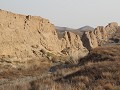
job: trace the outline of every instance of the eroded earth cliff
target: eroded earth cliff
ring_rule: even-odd
[[[74,34],[75,33],[67,32],[66,32],[63,38],[59,39],[55,29],[54,25],[49,22],[50,21],[41,17],[36,16],[32,16],[28,15],[28,16],[17,14],[1,10],[0,11],[0,55],[3,56],[7,56],[17,58],[33,58],[37,56],[40,57],[42,57],[43,52],[40,51],[43,51],[48,52],[59,56],[63,55],[64,56],[68,55],[72,57],[77,59],[84,56],[88,53],[87,49],[83,46],[82,42],[79,36]],[[69,49],[68,48],[70,49],[65,52],[65,49]],[[60,52],[63,51],[64,51],[64,53]]]

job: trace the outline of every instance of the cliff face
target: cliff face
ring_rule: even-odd
[[[0,56],[5,56],[21,58],[32,58],[38,56],[38,57],[42,55],[41,52],[41,50],[47,52],[60,56],[69,56],[75,59],[79,59],[79,58],[84,56],[89,52],[87,51],[97,47],[102,44],[108,41],[108,38],[112,36],[112,34],[116,32],[118,25],[117,23],[113,22],[114,23],[109,23],[106,27],[100,26],[98,26],[95,30],[91,31],[85,31],[83,35],[81,36],[78,35],[69,31],[65,31],[59,40],[58,35],[53,24],[50,23],[49,20],[45,19],[41,17],[36,16],[32,16],[28,15],[28,16],[17,14],[1,10],[0,11]]]
[[[82,50],[86,50],[87,52],[86,48],[84,48],[80,39],[79,36],[75,35],[75,34],[70,32],[66,32],[66,33],[62,39],[60,40],[59,41],[58,36],[55,29],[54,25],[49,22],[49,20],[40,17],[34,16],[32,16],[28,15],[28,16],[17,14],[13,14],[13,13],[1,10],[0,11],[0,55],[12,57],[23,58],[35,57],[35,53],[36,51],[38,52],[42,49],[48,52],[50,52],[56,54],[61,54],[61,51],[67,48],[71,48],[70,49],[69,55],[74,56],[72,52],[77,50],[77,53],[82,53]]]
[[[59,41],[53,24],[49,23],[49,21],[40,17],[27,16],[15,14],[8,12],[4,11],[0,11],[0,43],[0,54],[3,55],[15,55],[19,57],[25,57],[30,55],[31,57],[33,49],[37,48],[38,49],[42,48],[50,51],[54,51],[56,52],[60,51]],[[56,43],[57,42],[59,43]]]

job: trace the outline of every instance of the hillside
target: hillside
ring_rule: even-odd
[[[8,11],[0,10],[0,90],[66,90],[105,90],[120,90],[120,62],[119,63],[120,55],[120,27],[117,22],[112,22],[105,26],[99,26],[94,29],[89,26],[81,27],[82,31],[78,30],[73,30],[72,28],[62,27],[57,27],[48,20],[39,16],[24,15],[18,14],[13,13]]]
[[[95,90],[104,90],[102,89],[109,90],[119,90],[120,88],[120,70],[120,46],[111,46],[107,47],[101,47],[94,49],[91,53],[90,51],[89,55],[84,58],[80,60],[78,66],[75,67],[80,68],[76,71],[72,70],[71,73],[64,76],[58,79],[57,78],[57,82],[64,83],[65,85],[70,84],[70,86],[76,88],[77,90],[77,87],[81,88],[83,90],[87,89],[88,90],[90,89]]]
[[[43,76],[39,77],[36,79],[31,78],[31,80],[29,79],[28,78],[29,82],[25,81],[25,83],[21,83],[21,81],[18,82],[14,80],[14,81],[18,83],[16,84],[11,81],[3,84],[5,86],[0,87],[1,90],[15,90],[19,89],[20,90],[26,89],[27,90],[31,89],[38,90],[44,90],[48,89],[53,90],[75,90],[79,89],[80,90],[102,90],[119,90],[120,88],[120,60],[120,46],[112,46],[108,47],[104,46],[106,47],[99,47],[90,52],[86,57],[79,60],[78,64],[70,63],[66,63],[67,66],[62,68],[60,66],[56,66],[57,70],[56,72],[52,73],[47,73]],[[17,78],[19,79],[18,77],[25,76],[30,78],[30,76],[39,75],[41,74],[37,71],[32,71],[35,73],[27,73],[26,71],[22,71],[22,73],[21,73],[18,71],[14,73],[13,73],[9,71],[3,74],[4,78],[8,77],[8,74],[10,78],[15,78],[17,74]],[[24,81],[24,77],[22,80]],[[14,84],[9,84],[12,83]],[[48,76],[45,76],[46,75]],[[27,81],[27,78],[26,79]],[[8,88],[9,86],[9,89]],[[4,89],[1,89],[2,88]]]

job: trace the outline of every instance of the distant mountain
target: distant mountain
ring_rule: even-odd
[[[89,26],[85,26],[78,29],[80,31],[93,31],[95,29],[93,27]]]
[[[64,36],[65,31],[69,31],[79,35],[80,36],[82,36],[82,32],[79,32],[81,31],[76,29],[65,27],[63,27],[55,26],[55,28],[58,34],[58,37],[61,38]]]
[[[90,26],[86,26],[76,29],[65,27],[55,26],[55,29],[59,31],[69,31],[73,30],[84,31],[93,31],[94,29],[94,28]]]
[[[74,30],[76,29],[65,27],[55,26],[56,31],[57,30],[64,31]]]
[[[81,37],[83,35],[83,31],[93,31],[95,29],[93,27],[87,26],[82,27],[78,29],[76,29],[65,27],[55,26],[55,28],[58,34],[59,38],[63,38],[61,37],[64,36],[64,32],[67,31],[69,31],[79,35]]]

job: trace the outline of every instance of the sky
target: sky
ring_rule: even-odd
[[[120,0],[0,0],[0,9],[10,11],[16,13],[29,15],[40,16],[49,19],[51,23],[52,23],[57,26],[67,27],[74,28],[80,28],[80,27],[88,25],[93,27],[102,26],[102,25],[104,26],[111,22],[118,22],[120,25]]]

